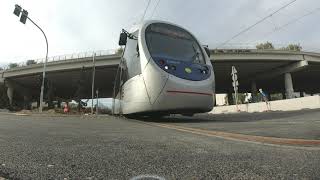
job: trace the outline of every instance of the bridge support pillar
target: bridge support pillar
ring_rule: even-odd
[[[294,92],[292,78],[291,73],[285,73],[284,77],[285,79],[285,87],[286,95],[286,99],[290,99],[294,98]]]
[[[256,83],[254,80],[251,84],[251,90],[252,102],[257,102],[257,88]]]
[[[61,103],[63,102],[59,99],[58,98],[57,107],[57,108],[61,108]]]
[[[24,106],[23,108],[27,110],[30,110],[31,108],[31,103],[30,99],[28,95],[24,95],[23,97],[24,101],[23,107]]]
[[[54,107],[53,101],[54,99],[54,88],[52,83],[50,82],[48,82],[48,86],[46,96],[47,101],[48,105],[49,110],[50,109],[53,109]]]
[[[0,77],[0,85],[3,85],[5,80],[4,78]]]
[[[9,106],[12,107],[13,105],[13,101],[14,89],[12,83],[11,83],[8,81],[6,81],[7,90],[7,94],[9,101]]]

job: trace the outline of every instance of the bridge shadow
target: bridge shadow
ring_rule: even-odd
[[[289,119],[294,117],[297,116],[303,116],[304,114],[320,112],[320,109],[312,110],[306,109],[308,110],[292,111],[280,111],[266,112],[252,113],[248,113],[242,112],[244,113],[226,114],[202,114],[196,115],[192,117],[189,117],[177,115],[161,117],[136,117],[133,119],[146,122],[167,123],[224,123],[247,122],[253,122],[265,120],[285,119]]]

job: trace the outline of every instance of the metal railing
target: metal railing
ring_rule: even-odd
[[[69,60],[73,59],[74,60],[81,59],[94,56],[93,55],[95,52],[97,57],[98,56],[113,55],[117,53],[117,49],[111,49],[109,50],[90,51],[68,54],[60,55],[48,57],[48,63],[52,62]],[[242,53],[257,52],[258,50],[251,44],[228,44],[223,47],[218,49],[212,49],[213,52],[218,53],[236,53],[234,52]],[[31,60],[33,60],[35,64],[42,64],[45,60],[45,58],[36,59],[32,59],[25,58],[25,59],[29,59],[22,62],[16,64],[19,66],[15,67],[16,68],[28,66],[26,61]],[[310,49],[302,49],[303,52],[305,52],[320,53],[320,49],[313,48],[313,49],[309,48]],[[2,67],[3,70],[11,69],[7,65],[6,67]],[[278,50],[274,49],[276,50],[269,50],[272,51],[284,51],[282,50]],[[262,51],[267,51],[265,50],[261,50]],[[295,52],[297,51],[293,51],[291,52]]]
[[[107,50],[91,51],[83,52],[68,54],[54,56],[48,57],[48,63],[53,62],[59,61],[74,60],[81,59],[85,58],[92,57],[95,52],[95,56],[99,56],[112,55],[116,54],[117,50],[118,49],[109,49],[111,50]],[[32,59],[25,58],[28,59],[21,62],[15,64],[19,65],[18,66],[14,68],[16,68],[28,66],[27,63],[30,60],[34,61],[34,64],[41,64],[44,63],[45,59],[46,58]],[[2,68],[5,70],[10,69],[8,65],[5,67]],[[32,65],[34,65],[33,64],[29,64]]]
[[[288,54],[292,53],[292,54],[296,53],[301,54],[301,53],[306,54],[304,53],[315,54],[320,55],[320,51],[304,50],[303,48],[301,51],[293,50],[274,49],[263,49],[243,48],[232,49],[232,48],[229,49],[227,48],[223,49],[211,49],[211,52],[215,54],[219,53],[223,53],[225,54],[229,53],[233,54],[250,53],[281,53]]]
[[[257,50],[256,45],[260,44],[258,43],[229,43],[222,46],[215,50],[246,50],[244,49],[253,50]],[[305,52],[320,53],[320,47],[314,46],[307,46],[303,45],[301,51]],[[271,45],[275,46],[274,47],[274,51],[281,50],[279,51],[284,51],[280,49],[289,45],[287,44],[275,44],[277,43]],[[214,44],[213,43],[212,49],[215,49],[216,45]]]

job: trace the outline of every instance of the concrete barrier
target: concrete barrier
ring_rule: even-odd
[[[291,111],[305,109],[316,109],[320,108],[320,95],[315,95],[317,96],[311,96],[299,98],[283,100],[274,101],[270,101],[271,112],[272,111]],[[258,103],[242,104],[238,106],[241,112],[262,112],[267,110],[267,107],[265,102],[260,102]],[[237,112],[236,106],[234,105],[230,105],[232,106],[220,106],[214,107],[214,109],[210,112],[208,112],[214,114],[229,113],[233,113]]]

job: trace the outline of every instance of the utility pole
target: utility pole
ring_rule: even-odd
[[[96,93],[97,100],[96,105],[96,115],[98,115],[99,103],[99,91],[97,88]]]
[[[28,11],[25,11],[27,10],[20,8],[22,7],[16,4],[15,7],[14,12],[13,12],[16,16],[20,17],[20,22],[24,24],[25,24],[27,19],[28,19],[41,31],[45,38],[46,44],[46,56],[45,61],[43,67],[42,77],[42,81],[40,95],[40,103],[39,112],[42,113],[43,107],[43,103],[44,89],[45,79],[46,71],[46,67],[48,59],[48,41],[46,36],[44,32],[32,19],[28,17]],[[21,18],[20,16],[21,13]]]
[[[96,53],[93,53],[93,64],[92,79],[92,89],[91,104],[91,114],[95,113],[94,112],[93,106],[94,104],[93,99],[94,101],[94,95],[95,81],[95,69],[96,71],[95,64],[95,57]]]

